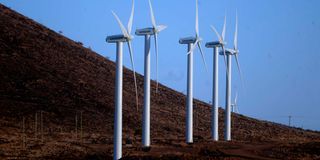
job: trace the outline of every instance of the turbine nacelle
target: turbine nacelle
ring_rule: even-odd
[[[235,55],[239,53],[238,50],[237,50],[226,48],[225,50],[225,54],[228,55]],[[220,55],[224,55],[224,52],[222,51],[219,52]]]
[[[221,47],[225,44],[223,44],[218,41],[214,41],[212,42],[207,42],[205,45],[205,47],[210,48]]]
[[[147,27],[149,28],[137,29],[135,33],[135,34],[139,36],[148,35],[154,35],[156,33],[154,28],[153,28]]]
[[[128,42],[129,40],[129,38],[123,35],[114,35],[110,36],[107,36],[106,41],[107,43],[111,43],[124,42]]]
[[[187,37],[185,38],[181,38],[179,41],[180,44],[189,44],[194,43],[198,40],[197,39],[196,37]]]

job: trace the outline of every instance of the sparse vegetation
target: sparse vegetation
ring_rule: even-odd
[[[77,42],[75,43],[82,46],[83,46],[83,43],[79,41]]]

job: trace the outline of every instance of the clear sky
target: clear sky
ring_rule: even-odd
[[[241,114],[272,121],[288,124],[288,116],[292,114],[292,125],[309,129],[320,130],[320,54],[319,50],[320,42],[320,0],[231,0],[199,0],[199,11],[200,35],[205,43],[217,39],[209,27],[212,23],[221,32],[225,12],[227,16],[227,33],[226,37],[229,47],[232,47],[234,30],[235,13],[237,8],[239,17],[239,47],[240,53],[239,57],[245,81],[245,89],[242,89],[234,60],[233,65],[232,90],[234,98],[235,90],[239,90],[239,110]],[[27,16],[57,32],[62,31],[64,35],[76,41],[82,42],[85,47],[90,47],[98,53],[115,61],[115,44],[106,44],[105,39],[107,35],[119,34],[120,30],[115,20],[112,16],[111,10],[115,11],[126,26],[130,14],[131,6],[131,0],[53,0],[30,0],[26,1],[10,0],[0,0],[1,3]],[[176,0],[172,1],[152,0],[157,23],[168,25],[167,29],[159,34],[159,82],[185,94],[186,86],[187,46],[178,43],[179,38],[194,35],[195,11],[195,0]],[[208,102],[212,99],[212,76],[213,62],[212,49],[205,48],[203,44],[206,59],[210,73],[206,73],[200,54],[196,49],[194,56],[194,94],[195,98]],[[148,0],[136,0],[136,10],[133,25],[133,29],[151,26],[148,4]],[[135,36],[133,43],[136,71],[143,75],[144,38]],[[219,106],[225,106],[225,65],[221,56],[219,62],[220,71],[219,76]],[[152,79],[155,79],[155,56],[153,48],[151,52],[152,64]],[[131,68],[129,55],[125,46],[124,65]]]

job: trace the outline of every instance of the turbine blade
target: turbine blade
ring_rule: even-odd
[[[226,26],[226,15],[224,18],[224,23],[222,33],[222,40],[224,41],[225,40]]]
[[[228,65],[227,67],[226,53],[224,45],[222,45],[223,54],[224,58],[225,68],[226,66],[226,72],[228,76],[228,67],[227,69]]]
[[[126,30],[124,26],[121,21],[117,15],[117,14],[112,11],[113,16],[114,16],[117,21],[119,25],[123,35],[127,37],[129,37],[129,35]]]
[[[198,38],[195,43],[192,45],[190,51],[186,54],[189,54],[194,51],[195,47],[196,48],[198,42],[199,42]]]
[[[157,27],[157,31],[160,32],[168,27],[164,25],[158,25]]]
[[[156,32],[154,35],[155,45],[156,59],[156,93],[158,93],[158,36]]]
[[[151,18],[152,24],[154,28],[158,27],[156,25],[156,23],[153,10],[152,5],[150,0],[149,1],[149,5]]]
[[[134,0],[132,0],[132,7],[131,14],[129,19],[127,28],[128,32],[128,34],[131,34],[133,20],[134,14]]]
[[[238,43],[238,20],[237,11],[236,13],[236,22],[235,26],[236,24],[235,28],[234,43],[234,50],[237,51],[238,49],[238,45],[237,47]]]
[[[201,47],[201,43],[199,40],[197,44],[201,54],[203,62],[205,66],[206,71],[208,74],[208,70],[207,65],[205,59],[204,54]]]
[[[138,112],[138,104],[139,106],[138,97],[138,92],[136,79],[135,68],[134,63],[134,59],[132,49],[131,43],[129,40],[127,43],[128,45],[130,56],[132,68],[134,79],[135,90],[136,98],[136,108]]]
[[[237,90],[234,102],[235,105],[237,105],[238,93],[238,92]]]
[[[198,0],[196,0],[196,20],[195,25],[196,37],[200,36],[199,35],[199,28],[198,15]]]
[[[245,88],[244,84],[243,77],[240,65],[238,57],[238,53],[235,54],[235,58],[237,65],[237,66],[239,73],[242,85],[243,89]]]
[[[211,25],[211,29],[214,31],[220,42],[221,42],[222,39],[220,35],[216,29],[213,25]]]

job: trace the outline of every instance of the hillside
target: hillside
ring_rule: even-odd
[[[86,48],[79,42],[75,42],[22,15],[15,12],[0,4],[0,158],[35,158],[104,159],[112,158],[115,66],[113,62]],[[150,151],[141,151],[141,124],[143,93],[143,76],[138,74],[137,78],[140,104],[138,112],[134,104],[135,100],[132,71],[124,68],[123,97],[123,130],[124,144],[132,141],[132,145],[124,145],[124,159],[154,158],[189,159],[226,158],[248,159],[299,158],[320,158],[320,132],[308,131],[266,121],[262,121],[237,114],[232,114],[232,131],[234,142],[214,142],[210,140],[210,104],[195,100],[194,127],[195,144],[189,145],[184,144],[185,118],[185,95],[160,84],[158,94],[155,93],[155,83],[152,81],[151,104],[151,125],[152,147]],[[221,140],[223,131],[223,110],[220,109],[219,126]],[[40,113],[43,117],[43,128],[41,133]],[[82,125],[79,121],[82,113]],[[77,118],[77,131],[76,128],[76,116]],[[37,113],[37,125],[35,122]]]

